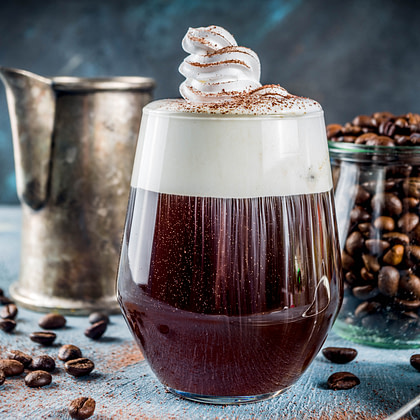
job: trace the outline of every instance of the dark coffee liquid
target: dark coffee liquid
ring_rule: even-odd
[[[274,392],[287,387],[297,380],[318,352],[336,315],[340,300],[340,278],[339,255],[331,192],[309,195],[236,199],[177,196],[132,189],[131,194],[119,269],[118,296],[127,322],[151,367],[162,383],[172,388],[193,394],[223,396],[259,395]]]

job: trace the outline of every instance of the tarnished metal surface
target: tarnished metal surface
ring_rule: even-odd
[[[409,363],[410,356],[417,350],[384,350],[355,344],[338,337],[332,332],[324,346],[355,347],[359,353],[355,360],[345,365],[331,364],[320,353],[298,382],[278,397],[258,403],[242,405],[222,406],[199,404],[181,399],[166,391],[148,367],[120,315],[111,316],[111,323],[104,335],[98,342],[84,336],[83,331],[89,325],[87,317],[67,317],[67,326],[57,331],[57,344],[50,347],[43,347],[29,340],[28,334],[39,329],[37,323],[41,315],[19,307],[16,331],[10,334],[0,331],[0,358],[5,356],[6,349],[19,349],[33,356],[48,354],[55,359],[57,367],[53,374],[52,383],[44,388],[30,389],[24,383],[24,374],[8,378],[0,388],[0,418],[4,420],[31,419],[69,419],[67,408],[71,400],[80,396],[90,397],[96,399],[95,419],[144,419],[201,420],[205,419],[312,420],[354,420],[383,419],[415,396],[420,393],[419,373]],[[0,207],[0,288],[6,290],[18,273],[20,209]],[[88,377],[72,378],[63,370],[63,363],[56,357],[61,344],[74,344],[82,350],[83,356],[92,359],[96,367]],[[328,376],[337,371],[350,371],[361,379],[361,384],[347,391],[334,391],[327,389],[326,383]],[[412,420],[420,418],[420,406],[403,418]]]
[[[13,132],[19,195],[22,202],[23,220],[20,279],[12,288],[13,298],[27,307],[39,310],[58,309],[62,312],[86,313],[94,309],[109,308],[117,309],[115,297],[115,280],[132,168],[143,106],[150,101],[154,84],[151,79],[141,78],[84,79],[74,78],[62,78],[44,79],[30,73],[0,68],[0,72],[7,86],[9,107]]]

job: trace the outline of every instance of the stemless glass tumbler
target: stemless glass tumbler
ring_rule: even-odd
[[[145,107],[136,154],[118,276],[118,297],[124,316],[133,335],[156,376],[171,392],[196,401],[225,404],[261,400],[278,394],[293,384],[302,374],[319,351],[336,316],[341,300],[341,273],[340,252],[334,210],[331,170],[322,111],[291,115],[242,115],[181,112],[166,107],[167,101],[157,101]]]

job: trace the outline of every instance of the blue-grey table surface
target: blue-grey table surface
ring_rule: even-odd
[[[165,390],[152,373],[135,344],[121,315],[113,315],[105,335],[98,341],[93,341],[83,335],[83,331],[89,325],[87,317],[67,316],[67,324],[64,330],[58,330],[57,345],[50,347],[41,347],[29,340],[29,333],[40,329],[36,323],[43,314],[19,308],[16,330],[12,333],[0,332],[0,359],[7,349],[20,349],[32,355],[49,354],[56,359],[57,366],[51,385],[37,389],[29,388],[24,384],[23,375],[7,379],[0,389],[0,419],[69,419],[67,406],[71,400],[79,396],[89,396],[96,400],[95,414],[92,419],[340,419],[383,419],[420,393],[420,374],[409,363],[410,356],[420,350],[394,350],[373,348],[348,342],[331,332],[324,346],[343,346],[356,348],[359,354],[354,361],[346,365],[333,365],[319,354],[298,382],[283,394],[270,400],[252,404],[223,406],[200,404],[178,398]],[[0,206],[0,287],[6,291],[12,282],[16,281],[19,273],[21,214],[19,207]],[[71,343],[79,346],[85,355],[95,362],[95,369],[88,377],[74,378],[65,373],[57,356],[58,346]],[[352,389],[345,391],[333,391],[326,388],[326,380],[334,371],[351,371],[360,378],[361,384]],[[420,419],[420,408],[416,407],[405,419]]]

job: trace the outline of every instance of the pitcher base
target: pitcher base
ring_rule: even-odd
[[[18,281],[10,286],[10,294],[12,299],[18,304],[28,309],[40,312],[46,312],[57,311],[62,314],[73,315],[86,315],[96,311],[102,311],[111,314],[120,313],[120,309],[115,296],[103,298],[85,300],[77,299],[68,299],[64,298],[47,296],[23,291],[19,286]]]

